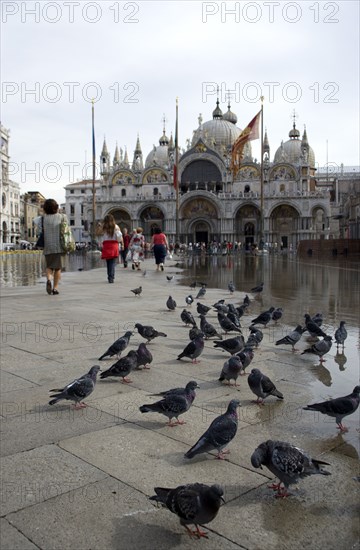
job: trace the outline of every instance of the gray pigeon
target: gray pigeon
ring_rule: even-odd
[[[280,308],[276,308],[272,313],[272,320],[274,320],[276,325],[279,320],[280,320],[283,314],[283,310],[280,306]]]
[[[185,301],[187,305],[191,306],[194,301],[194,299],[192,295],[188,295],[187,297],[186,295]]]
[[[150,326],[145,326],[139,323],[136,323],[135,326],[137,329],[140,335],[148,341],[145,343],[149,343],[152,340],[160,336],[164,337],[168,337],[165,333],[157,331],[154,327]]]
[[[216,449],[218,452],[217,459],[224,459],[224,454],[228,454],[230,451],[224,448],[230,443],[237,433],[238,421],[237,409],[240,405],[240,400],[232,399],[229,404],[227,410],[223,415],[219,416],[213,420],[209,427],[196,443],[184,456],[190,459],[199,454],[212,451]]]
[[[176,305],[177,305],[175,300],[171,297],[171,294],[167,300],[166,305],[169,310],[174,311],[176,309]]]
[[[203,288],[200,288],[195,298],[197,300],[205,296],[206,292],[206,288],[205,287],[201,287]]]
[[[92,393],[95,387],[97,374],[100,370],[100,366],[92,366],[88,373],[75,380],[63,388],[57,389],[51,389],[50,392],[56,392],[51,398],[48,405],[53,405],[62,400],[69,400],[75,402],[74,409],[80,409],[88,406],[82,401]]]
[[[225,315],[221,312],[218,312],[218,316],[217,314],[219,324],[226,334],[229,332],[237,332],[241,334],[241,330]]]
[[[131,289],[131,292],[133,292],[135,296],[139,296],[140,297],[141,292],[142,294],[142,286],[140,286],[134,289]]]
[[[297,327],[290,333],[284,337],[275,342],[275,345],[291,345],[292,347],[292,351],[295,352],[296,350],[295,346],[296,344],[300,339],[303,331],[301,325],[297,325]]]
[[[214,347],[216,348],[220,348],[226,351],[232,355],[233,355],[239,352],[245,347],[245,343],[244,339],[242,335],[239,335],[239,336],[232,338],[220,341],[214,341]]]
[[[177,360],[181,360],[184,357],[190,358],[192,361],[192,363],[198,363],[197,358],[202,354],[204,347],[204,335],[201,331],[201,334],[194,338],[194,340],[190,341],[184,349],[177,358]]]
[[[235,292],[235,286],[233,282],[234,281],[230,281],[228,284],[228,289],[231,295],[232,294]]]
[[[200,315],[200,327],[205,336],[206,339],[210,338],[215,337],[222,339],[221,335],[217,333],[216,329],[212,324],[207,321],[204,315]]]
[[[140,343],[137,350],[136,349],[137,357],[137,363],[136,368],[139,369],[142,365],[146,369],[150,368],[149,364],[153,361],[153,357],[149,349],[147,348],[145,343]]]
[[[243,368],[239,355],[233,355],[224,363],[221,374],[220,373],[219,381],[227,380],[231,386],[230,381],[234,379],[236,387],[238,385],[236,381],[240,373]]]
[[[194,327],[192,327],[189,331],[189,338],[190,340],[194,340],[194,338],[203,334],[203,331],[199,328],[196,326]]]
[[[239,375],[246,375],[245,370],[250,364],[254,357],[254,352],[252,348],[250,347],[244,346],[246,347],[235,355],[238,355],[241,361],[242,365],[242,371]]]
[[[248,378],[248,383],[251,390],[257,397],[256,404],[262,404],[265,398],[271,395],[283,400],[283,394],[277,390],[273,382],[266,375],[262,374],[260,370],[255,368],[251,370],[251,372]]]
[[[252,325],[261,324],[265,326],[266,327],[269,322],[270,322],[272,318],[272,314],[275,309],[273,306],[266,311],[260,313],[258,317],[254,318],[251,322],[252,322]]]
[[[302,332],[308,331],[311,337],[316,339],[320,336],[324,338],[326,335],[322,330],[318,324],[312,320],[309,314],[304,314],[305,320],[305,327]]]
[[[258,347],[261,342],[263,339],[263,332],[259,329],[255,327],[249,327],[250,333],[248,341],[249,342],[249,347]]]
[[[137,352],[133,350],[130,350],[127,355],[121,358],[107,370],[101,373],[100,378],[103,379],[110,377],[121,377],[123,383],[131,383],[131,380],[127,378],[131,371],[137,367]]]
[[[199,525],[204,525],[211,522],[216,516],[220,508],[221,502],[225,502],[223,498],[223,489],[218,485],[209,486],[199,483],[183,485],[174,488],[166,488],[154,487],[155,495],[150,497],[150,500],[158,502],[180,518],[180,523],[187,531],[190,536],[194,536],[198,538],[203,537],[208,538],[207,533],[199,528]],[[187,525],[195,525],[195,531],[191,530]]]
[[[192,325],[195,327],[196,326],[196,322],[191,312],[185,309],[181,312],[180,316],[182,321],[187,325],[191,324]]]
[[[334,335],[337,346],[342,345],[343,349],[344,347],[344,343],[347,337],[347,332],[344,325],[347,323],[344,321],[340,321],[340,325],[338,329],[335,331],[335,335]]]
[[[251,462],[253,467],[262,469],[262,465],[266,466],[272,474],[273,474],[281,481],[277,484],[273,484],[270,488],[278,491],[276,497],[284,498],[291,495],[287,491],[290,484],[298,483],[298,480],[314,474],[329,475],[332,474],[320,466],[329,464],[319,460],[313,459],[304,451],[287,442],[269,440],[260,444],[251,456]]]
[[[186,387],[183,392],[178,392],[174,390],[166,393],[163,399],[155,403],[142,405],[139,409],[142,413],[155,412],[162,414],[168,418],[169,420],[167,425],[171,427],[185,423],[184,421],[180,421],[178,417],[188,411],[192,404],[196,396],[195,389],[199,387],[196,382],[190,382]],[[171,422],[172,418],[176,418],[176,422]]]
[[[318,411],[330,417],[335,417],[337,425],[341,432],[346,432],[349,430],[341,423],[346,416],[353,414],[359,406],[360,400],[360,385],[357,385],[354,389],[352,393],[346,396],[332,399],[323,402],[317,403],[304,407],[304,410]]]
[[[320,363],[324,362],[323,356],[330,351],[330,350],[332,346],[332,337],[330,336],[325,335],[324,339],[319,341],[314,344],[309,348],[305,349],[301,354],[306,354],[308,353],[317,355],[320,359]]]
[[[261,282],[260,284],[252,288],[251,287],[251,292],[257,294],[261,293],[263,291],[264,283],[265,282]]]
[[[200,315],[206,315],[211,309],[211,307],[209,307],[199,302],[197,302],[197,313]]]
[[[244,304],[240,305],[241,306],[236,307],[237,314],[240,320],[245,313],[248,308],[248,305]]]
[[[235,326],[239,329],[241,329],[241,325],[239,316],[238,315],[236,309],[234,314],[234,312],[230,310],[230,303],[229,305],[229,312],[227,315],[228,319],[232,322],[233,322]]]
[[[130,338],[133,334],[133,332],[131,331],[127,331],[124,335],[115,341],[102,356],[98,359],[99,361],[103,360],[107,356],[111,357],[115,355],[117,355],[119,359],[123,350],[124,351],[129,344]]]

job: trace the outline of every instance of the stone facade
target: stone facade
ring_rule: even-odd
[[[0,124],[1,143],[0,147],[1,163],[0,188],[1,203],[0,210],[0,249],[2,249],[6,243],[10,243],[14,245],[18,242],[21,237],[20,216],[20,185],[9,179],[9,163],[10,159],[9,152],[9,147],[10,131]]]

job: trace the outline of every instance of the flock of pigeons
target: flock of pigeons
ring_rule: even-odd
[[[229,358],[224,362],[218,381],[237,384],[238,377],[243,376],[263,338],[263,333],[259,326],[267,327],[270,322],[277,324],[283,314],[282,308],[270,308],[251,320],[248,339],[244,338],[240,320],[250,306],[250,298],[246,295],[242,303],[236,306],[221,299],[210,307],[198,301],[196,307],[199,318],[199,326],[192,312],[186,309],[181,310],[180,319],[186,326],[190,326],[188,343],[178,356],[177,360],[190,359],[195,365],[204,349],[204,341],[213,338],[214,348],[229,353]],[[179,517],[180,522],[191,536],[206,537],[207,533],[199,528],[215,518],[223,501],[223,489],[218,485],[209,485],[193,483],[173,488],[155,487],[155,495],[149,498],[167,508]],[[307,476],[318,474],[327,476],[331,473],[323,468],[329,464],[313,458],[307,453],[288,442],[269,440],[260,444],[251,455],[251,463],[254,468],[266,467],[280,481],[270,487],[276,491],[276,497],[284,498],[290,495],[288,491],[290,485]],[[166,334],[152,327],[136,323],[134,327],[145,341],[122,357],[134,332],[129,330],[117,340],[99,357],[99,361],[117,356],[117,360],[109,369],[101,371],[100,378],[120,377],[123,383],[130,383],[129,374],[137,369],[150,368],[153,357],[147,345],[157,338],[167,338]],[[185,453],[184,458],[190,460],[200,454],[216,450],[218,459],[223,459],[230,451],[226,448],[236,435],[238,426],[237,410],[240,405],[239,399],[231,399],[225,413],[215,418],[193,446]],[[160,400],[140,406],[141,413],[153,412],[164,415],[168,420],[167,425],[171,427],[185,423],[179,417],[187,412],[193,404],[199,384],[192,380],[183,388],[175,388],[153,395]],[[332,344],[332,336],[326,334],[321,328],[323,322],[322,315],[318,313],[313,317],[306,313],[304,325],[297,325],[295,329],[274,344],[278,345],[289,345],[293,354],[303,334],[307,332],[314,343],[301,354],[316,354],[322,363]],[[91,368],[88,373],[75,380],[63,388],[50,390],[52,394],[49,404],[53,405],[61,400],[73,400],[75,409],[86,407],[84,400],[93,392],[100,367],[96,365]],[[304,410],[316,411],[334,418],[341,432],[347,431],[342,420],[357,410],[360,402],[360,388],[358,384],[349,395],[306,406]],[[269,395],[283,400],[283,395],[269,378],[257,368],[253,368],[246,379],[259,407]],[[336,345],[344,347],[347,336],[344,320],[334,334]],[[190,294],[184,300],[190,308],[193,303],[206,295],[206,283],[200,283],[200,289],[195,298]],[[177,304],[170,295],[165,306],[171,311],[176,311]],[[211,323],[206,317],[213,310],[217,313],[218,327]],[[260,294],[263,290],[264,282],[250,290],[254,294]],[[235,284],[231,281],[227,287],[231,296],[235,291]],[[132,290],[136,296],[140,296],[142,288]],[[197,284],[195,281],[190,287],[195,290]],[[226,337],[230,333],[237,333],[232,337]],[[195,530],[190,529],[189,525],[195,525]]]

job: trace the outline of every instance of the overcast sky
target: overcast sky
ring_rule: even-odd
[[[352,166],[359,166],[359,3],[355,1],[321,2],[212,2],[190,1],[82,2],[58,2],[2,1],[2,124],[11,131],[10,147],[12,179],[20,184],[21,191],[38,190],[46,196],[64,202],[64,185],[83,177],[85,161],[91,162],[91,98],[95,98],[95,128],[97,161],[101,151],[104,135],[112,158],[116,143],[128,152],[131,162],[138,133],[145,158],[161,135],[165,115],[167,136],[175,129],[175,101],[179,96],[179,144],[184,147],[198,125],[198,117],[201,112],[204,121],[211,119],[216,100],[216,85],[220,87],[221,108],[226,111],[226,93],[231,92],[231,108],[238,116],[238,127],[244,128],[260,108],[260,95],[264,96],[264,123],[267,128],[272,159],[282,140],[287,141],[295,108],[297,126],[302,134],[305,125],[319,168],[326,164]],[[259,154],[259,141],[252,144],[255,156]]]

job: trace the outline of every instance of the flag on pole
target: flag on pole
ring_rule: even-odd
[[[259,129],[261,113],[261,109],[241,133],[233,145],[232,149],[231,168],[232,173],[234,178],[235,178],[239,170],[242,157],[243,151],[245,144],[249,141],[254,140],[259,138]]]
[[[92,101],[92,156],[94,160],[96,158],[95,145],[95,140],[94,121],[94,101]]]
[[[178,99],[176,99],[176,115],[175,136],[175,155],[173,171],[173,180],[174,188],[177,189],[178,183]]]

